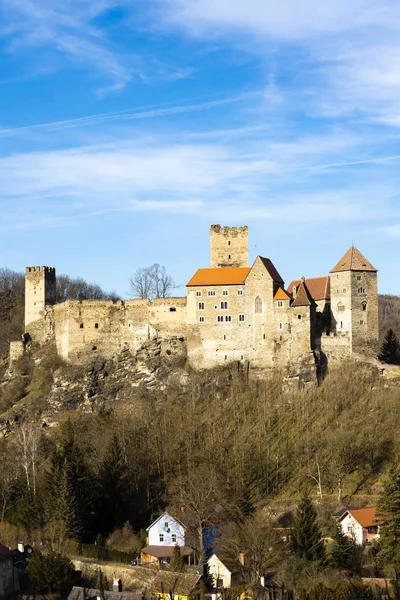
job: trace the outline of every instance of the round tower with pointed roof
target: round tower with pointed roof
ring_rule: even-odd
[[[335,334],[349,337],[349,351],[365,350],[366,346],[374,346],[379,339],[378,313],[377,269],[369,262],[355,246],[351,246],[341,259],[330,272],[331,288],[331,299],[332,329]]]

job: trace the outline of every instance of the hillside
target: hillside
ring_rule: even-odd
[[[389,328],[393,329],[398,337],[400,338],[400,297],[393,295],[379,295],[379,321],[380,335],[381,340]]]

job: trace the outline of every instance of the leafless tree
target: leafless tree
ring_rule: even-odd
[[[145,299],[164,298],[169,297],[171,290],[175,287],[177,287],[172,278],[166,271],[165,267],[156,263],[146,268],[138,268],[135,273],[130,279],[130,289],[135,298]]]
[[[16,429],[14,440],[14,445],[17,462],[21,465],[24,472],[28,488],[35,496],[36,492],[36,476],[41,456],[41,431],[31,423],[23,423]]]

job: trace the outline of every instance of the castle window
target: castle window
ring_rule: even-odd
[[[244,358],[243,354],[242,356],[241,354],[241,360],[245,359]]]
[[[363,311],[366,311],[367,309],[367,303],[365,302],[363,302],[361,306]]]
[[[97,323],[96,322],[94,326],[96,330],[97,329],[99,328],[99,324]]]
[[[361,275],[358,275],[357,277],[357,281],[361,281]]]
[[[83,329],[84,328],[84,324],[82,322],[80,325],[80,329]]]
[[[301,314],[298,314],[297,317],[300,321],[302,317]]]
[[[231,259],[231,255],[229,253],[228,258],[229,259]]]
[[[225,317],[225,321],[227,322],[231,322],[232,321],[232,317],[229,315],[230,316],[226,315]]]
[[[204,322],[205,320],[204,316],[200,316],[199,318],[199,322]]]
[[[283,307],[283,302],[282,300],[278,300],[277,302],[277,306],[279,307]]]
[[[242,296],[243,294],[243,289],[238,289],[237,292],[238,296]]]
[[[169,311],[172,312],[176,312],[176,307],[170,307]]]
[[[346,293],[346,289],[344,287],[342,291],[344,293]]]
[[[202,292],[200,291],[196,291],[196,295],[197,297],[201,297],[202,296]]]
[[[226,340],[226,335],[225,336],[224,334],[223,339]]]
[[[228,296],[229,294],[228,290],[223,290],[222,295],[224,296]]]
[[[283,324],[281,323],[279,323],[279,329],[282,330],[283,328]]]
[[[239,322],[244,322],[245,320],[245,315],[243,314],[239,314],[238,318],[239,320]]]
[[[199,310],[203,310],[205,309],[205,305],[204,302],[199,302],[198,304],[198,308]]]
[[[345,311],[345,307],[343,303],[339,302],[337,306],[338,313],[339,312],[343,312]]]
[[[280,337],[280,341],[282,341],[283,337],[282,339],[282,334]]]
[[[229,240],[228,243],[229,247],[231,244],[231,242]]]
[[[222,301],[220,304],[221,309],[226,310],[224,309],[228,309],[228,302],[226,301]]]
[[[227,355],[225,355],[225,360],[227,360]]]
[[[210,296],[216,296],[216,291],[214,290],[208,290],[207,295]]]
[[[217,315],[217,322],[223,322],[224,318],[224,317],[219,315],[218,317]]]
[[[340,321],[340,328],[343,328],[343,323],[344,322]]]
[[[365,288],[361,287],[362,288],[358,288],[358,293],[362,294],[365,293]]]
[[[360,320],[360,325],[363,325],[364,324],[364,320]]]
[[[260,296],[257,296],[255,300],[255,314],[262,314],[263,308],[263,304],[262,300]]]
[[[217,310],[218,309],[218,305],[214,305],[214,310]]]
[[[264,341],[266,339],[266,335],[264,332],[263,337]]]
[[[295,286],[293,286],[293,293],[295,296],[297,289],[297,287]]]

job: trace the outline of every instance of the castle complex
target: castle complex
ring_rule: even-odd
[[[187,296],[178,298],[119,300],[71,300],[56,304],[56,275],[54,267],[30,267],[26,268],[25,331],[34,341],[41,343],[53,339],[59,355],[71,360],[94,350],[109,356],[127,348],[135,353],[148,339],[175,340],[185,342],[188,360],[194,368],[207,368],[233,361],[248,363],[258,369],[277,367],[285,369],[322,355],[329,359],[341,359],[353,353],[365,353],[376,344],[378,337],[378,311],[377,270],[353,245],[326,276],[294,280],[286,288],[282,278],[270,259],[258,256],[252,266],[248,266],[248,227],[231,228],[212,224],[210,234],[210,268],[199,268],[187,284]],[[16,358],[21,350],[21,344],[13,342],[10,356]]]

